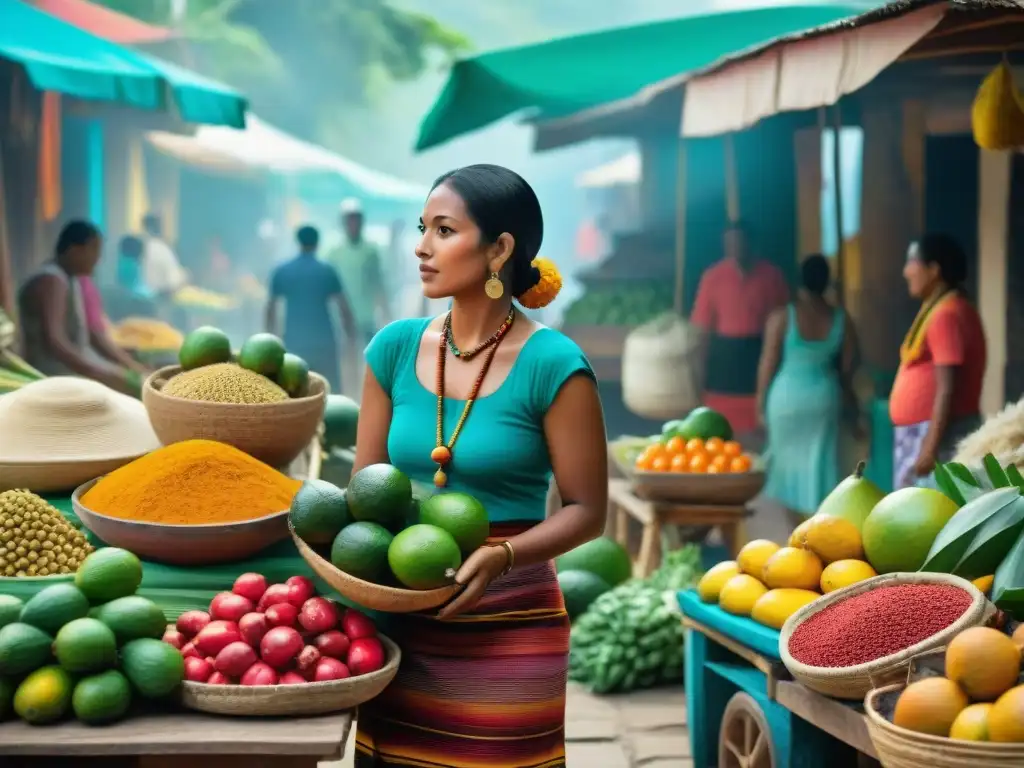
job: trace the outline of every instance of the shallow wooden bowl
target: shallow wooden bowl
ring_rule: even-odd
[[[359,605],[372,610],[389,613],[411,613],[435,609],[446,603],[459,591],[460,587],[456,584],[431,590],[413,590],[388,586],[365,581],[344,572],[322,557],[299,537],[289,523],[288,527],[299,553],[316,574],[340,594]]]
[[[185,707],[211,714],[233,716],[309,716],[326,714],[354,708],[378,696],[390,683],[397,673],[401,658],[401,652],[397,645],[383,634],[378,636],[385,648],[387,662],[383,668],[374,672],[341,680],[291,685],[258,686],[216,685],[186,681],[181,687],[181,702]]]
[[[120,519],[100,514],[90,510],[81,503],[82,496],[97,482],[98,478],[78,487],[72,496],[73,509],[85,527],[108,545],[124,548],[147,560],[175,565],[210,565],[244,560],[271,545],[286,538],[288,534],[287,520],[288,509],[256,519],[231,523],[184,525],[170,525]]]
[[[706,474],[692,473],[656,472],[632,470],[629,476],[636,494],[644,499],[685,504],[706,505],[743,506],[760,493],[766,482],[765,472],[756,470],[739,473]]]
[[[275,403],[255,404],[240,404],[201,402],[165,395],[161,390],[168,380],[181,371],[180,366],[169,366],[158,370],[149,376],[142,387],[142,399],[156,435],[164,445],[192,439],[208,439],[229,444],[273,467],[286,467],[302,453],[316,434],[323,419],[328,387],[325,379],[316,373],[310,373],[310,392],[308,396]]]

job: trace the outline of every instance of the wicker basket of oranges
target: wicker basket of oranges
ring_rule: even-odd
[[[629,474],[637,495],[650,500],[709,505],[743,505],[759,493],[765,482],[763,463],[758,456],[745,451],[739,442],[712,437],[706,440],[695,438],[686,441],[677,436],[664,441],[659,440],[651,442],[636,455]]]

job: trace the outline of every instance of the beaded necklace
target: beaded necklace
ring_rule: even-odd
[[[436,413],[436,446],[431,453],[431,460],[439,465],[433,479],[436,487],[441,488],[447,486],[447,475],[444,468],[452,461],[453,449],[477,397],[484,379],[490,367],[500,343],[514,322],[514,312],[510,311],[509,315],[495,334],[488,341],[489,348],[482,367],[469,394],[455,428],[449,440],[445,443],[443,435],[445,388],[444,380],[445,376],[446,349],[450,343],[451,313],[447,316],[441,332],[437,355],[436,378],[437,408]]]
[[[470,350],[463,351],[458,348],[454,340],[451,325],[451,312],[446,316],[443,331],[447,338],[447,344],[454,357],[464,361],[469,361],[480,352],[497,343],[511,325],[514,319],[514,308],[510,307],[509,313],[497,331],[488,338]]]

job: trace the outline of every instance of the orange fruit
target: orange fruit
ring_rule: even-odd
[[[664,472],[669,471],[672,459],[667,456],[658,456],[652,461],[651,470],[657,472]]]
[[[672,457],[670,465],[670,471],[680,473],[687,472],[688,470],[689,457],[684,453],[680,453]]]
[[[740,443],[736,441],[727,441],[723,444],[722,453],[725,455],[731,457],[739,457],[742,453],[742,447]]]
[[[709,469],[713,468],[715,472],[724,473],[729,472],[730,462],[730,458],[724,455],[715,455],[712,459]]]
[[[724,442],[721,438],[715,437],[711,437],[705,443],[705,450],[709,453],[716,455],[723,452]]]
[[[922,679],[908,685],[900,695],[894,711],[893,722],[896,726],[921,733],[942,737],[947,737],[956,718],[969,705],[969,699],[956,683],[942,677],[932,677]]]
[[[691,438],[686,444],[686,451],[691,454],[704,451],[704,441],[699,438]]]
[[[742,455],[732,458],[729,467],[729,471],[735,473],[749,472],[753,463],[751,459],[747,454],[742,454]]]
[[[717,466],[712,463],[712,464],[707,467],[706,472],[708,474],[719,474],[723,471]]]
[[[708,454],[702,451],[691,454],[689,462],[689,471],[696,473],[706,473],[710,463]]]
[[[677,455],[685,452],[685,442],[680,436],[674,436],[665,444],[665,448],[668,453],[673,455]]]
[[[947,677],[957,684],[973,701],[994,701],[1017,683],[1021,662],[1021,652],[1011,638],[998,630],[986,627],[973,627],[962,632],[950,641],[946,649],[945,666]]]

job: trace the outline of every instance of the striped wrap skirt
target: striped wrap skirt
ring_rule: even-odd
[[[359,708],[355,768],[389,768],[393,766],[417,766],[423,768],[563,768],[565,764],[564,721],[570,626],[552,562],[519,568],[491,583],[481,601],[468,613],[444,622],[423,614],[402,615],[389,622],[389,633],[404,651],[397,678],[378,698]],[[496,543],[528,527],[524,524],[492,525],[488,543]]]

